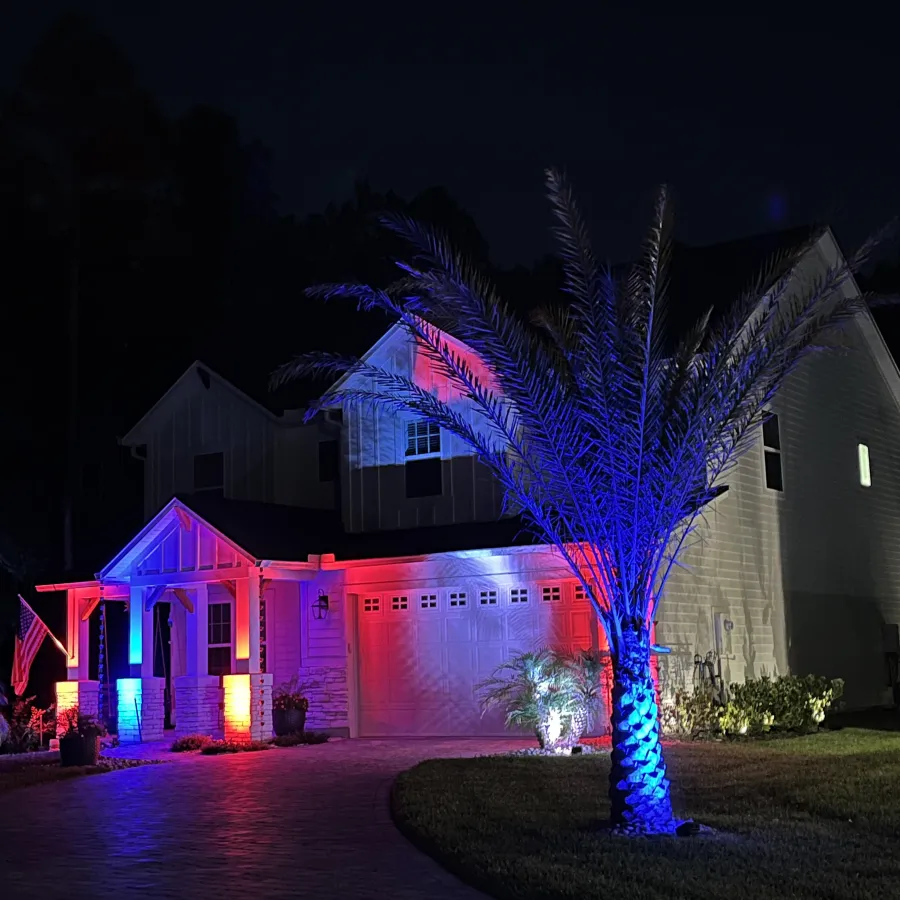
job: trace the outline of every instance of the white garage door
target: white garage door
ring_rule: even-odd
[[[482,717],[474,687],[514,653],[547,645],[570,649],[593,646],[594,614],[574,583],[552,583],[508,586],[472,585],[440,589],[401,589],[358,594],[360,735],[367,736],[463,736],[508,734],[498,711]]]

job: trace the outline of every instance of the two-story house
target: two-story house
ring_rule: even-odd
[[[514,517],[501,517],[501,490],[467,447],[430,424],[387,412],[344,408],[303,425],[300,413],[276,416],[196,362],[123,440],[144,463],[147,524],[91,580],[39,588],[66,591],[68,603],[68,681],[59,685],[60,702],[97,708],[89,625],[100,601],[127,603],[129,676],[117,682],[120,740],[162,738],[166,687],[176,728],[245,739],[270,734],[271,687],[297,674],[307,686],[311,724],[354,736],[499,734],[504,730],[500,714],[481,715],[474,688],[513,652],[541,644],[604,647],[595,617],[574,579],[551,548],[531,542]],[[659,612],[656,640],[671,651],[659,661],[664,689],[690,685],[697,660],[711,653],[727,682],[792,671],[845,677],[847,701],[856,706],[880,704],[890,696],[889,662],[896,662],[900,595],[900,375],[870,315],[864,312],[842,332],[845,349],[811,357],[792,375],[756,445],[727,477],[727,491],[711,504],[681,567],[670,578]],[[692,283],[676,290],[735,295],[726,278],[756,271],[780,238],[688,250]],[[394,326],[368,352],[369,359],[440,393],[449,390],[403,331]],[[808,276],[837,260],[840,251],[828,231],[808,253],[803,269]]]

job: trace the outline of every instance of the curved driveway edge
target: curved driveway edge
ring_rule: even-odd
[[[527,741],[470,739],[418,740],[341,740],[327,744],[217,757],[194,757],[184,764],[149,766],[16,791],[0,812],[3,896],[11,899],[88,897],[100,893],[120,898],[193,898],[212,896],[359,898],[389,897],[393,900],[483,900],[484,895],[465,885],[408,842],[392,824],[389,807],[390,789],[396,774],[427,758],[473,756],[527,746]]]

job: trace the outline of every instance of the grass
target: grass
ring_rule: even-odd
[[[900,896],[900,860],[896,850],[900,827],[900,734],[847,729],[815,735],[755,743],[685,743],[666,746],[676,813],[714,827],[718,833],[712,837],[635,839],[608,836],[598,827],[607,815],[608,756],[450,759],[428,761],[399,776],[393,791],[394,820],[410,839],[467,882],[499,898],[578,898],[608,896],[646,900],[808,898],[867,900]]]
[[[42,764],[26,763],[16,766],[6,766],[0,770],[0,795],[23,787],[68,780],[74,778],[105,773],[154,763],[152,761],[105,758],[101,757],[96,766],[62,767],[58,762]]]

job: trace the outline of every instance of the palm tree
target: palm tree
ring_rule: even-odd
[[[392,315],[475,411],[475,418],[406,378],[358,358],[319,353],[302,355],[276,372],[274,382],[309,374],[362,376],[342,380],[315,403],[308,414],[336,404],[361,404],[409,412],[461,438],[502,483],[508,507],[516,507],[535,536],[556,549],[585,589],[608,639],[612,664],[612,762],[609,789],[613,824],[622,833],[671,833],[676,827],[660,740],[657,701],[651,674],[651,629],[666,582],[705,506],[719,492],[722,477],[748,448],[767,415],[767,405],[799,361],[817,346],[820,333],[857,313],[863,303],[854,292],[840,290],[873,245],[872,241],[848,264],[841,263],[810,279],[797,266],[811,242],[776,258],[752,287],[716,322],[709,312],[674,343],[665,326],[671,226],[665,189],[661,193],[641,259],[624,278],[597,264],[569,186],[552,170],[546,175],[564,270],[567,303],[524,323],[441,237],[403,216],[388,216],[384,223],[411,244],[412,261],[398,263],[403,275],[388,291],[359,284],[318,286],[308,293],[322,298],[351,297],[364,309],[380,309]]]

